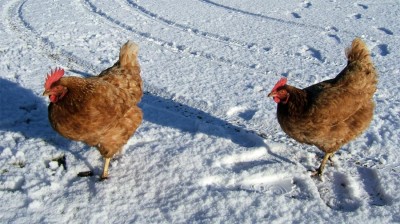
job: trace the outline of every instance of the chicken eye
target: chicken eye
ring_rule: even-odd
[[[57,86],[56,89],[58,91],[62,91],[63,89],[63,87],[61,86]]]

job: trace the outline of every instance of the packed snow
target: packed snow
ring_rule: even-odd
[[[399,66],[400,28],[400,2],[396,0],[377,1],[365,0],[355,1],[333,0],[320,1],[258,0],[167,0],[151,1],[129,0],[0,0],[0,223],[396,223],[400,222],[400,142],[400,70]],[[144,121],[120,154],[112,160],[109,179],[99,182],[103,161],[96,149],[64,138],[52,130],[47,119],[48,99],[42,96],[45,75],[56,66],[65,68],[67,75],[86,77],[97,74],[115,62],[121,45],[131,39],[140,45],[140,60],[146,92],[140,105],[144,112]],[[276,119],[276,104],[266,96],[280,77],[287,76],[289,84],[303,88],[334,76],[346,65],[344,50],[357,35],[367,43],[380,76],[375,99],[377,105],[371,126],[364,134],[342,148],[334,158],[334,166],[327,166],[322,179],[312,178],[309,171],[319,166],[323,153],[315,147],[297,143],[282,132]],[[77,172],[94,170],[95,176],[78,178]]]

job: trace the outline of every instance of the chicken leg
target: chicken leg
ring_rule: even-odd
[[[101,179],[103,180],[108,178],[108,171],[110,160],[112,158],[105,158],[104,166],[102,176],[101,174]]]
[[[325,167],[327,160],[330,160],[331,161],[332,156],[333,158],[334,152],[330,153],[325,153],[325,154],[322,161],[320,166],[316,171],[312,172],[311,176],[322,176],[323,171]]]

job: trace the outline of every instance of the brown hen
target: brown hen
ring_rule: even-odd
[[[356,38],[352,43],[351,47],[346,50],[346,54],[348,61],[347,65],[335,78],[318,83],[304,89],[300,89],[286,84],[286,78],[282,78],[275,86],[268,96],[273,98],[277,105],[277,115],[278,121],[283,131],[298,142],[314,145],[324,152],[325,154],[320,166],[314,174],[322,175],[327,160],[331,158],[336,151],[340,149],[343,145],[354,139],[368,128],[373,116],[374,106],[373,96],[376,90],[377,80],[377,73],[372,62],[369,52],[365,44],[360,38]]]
[[[73,77],[63,77],[65,71],[61,69],[56,69],[48,75],[45,84],[45,90],[43,95],[49,96],[50,102],[48,109],[48,114],[49,120],[53,129],[63,136],[69,139],[83,142],[98,149],[100,153],[105,159],[104,168],[101,176],[102,180],[108,177],[108,169],[110,160],[116,153],[120,151],[137,129],[141,123],[143,115],[141,110],[137,105],[140,101],[143,94],[143,87],[138,60],[138,46],[134,43],[129,41],[121,47],[118,61],[111,67],[101,72],[99,76],[87,78]]]

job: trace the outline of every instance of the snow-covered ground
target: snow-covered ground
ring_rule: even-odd
[[[400,2],[396,0],[377,1],[367,0],[354,1],[334,0],[325,1],[259,0],[160,0],[156,1],[124,0],[0,0],[0,223],[290,223],[400,223],[400,154],[399,150],[400,124],[400,70],[399,66],[400,38]],[[47,99],[41,96],[46,73],[56,66],[66,68],[67,75],[82,76],[95,75],[115,62],[120,46],[129,39],[140,44],[140,60],[146,93],[140,105],[145,115],[144,122],[125,147],[123,153],[112,160],[109,180],[98,181],[103,163],[100,153],[82,143],[66,140],[52,130],[47,119]],[[318,167],[322,154],[316,147],[298,144],[283,133],[276,120],[276,104],[266,96],[280,76],[286,76],[292,85],[304,87],[335,76],[346,64],[344,50],[357,35],[361,37],[371,49],[373,59],[380,74],[378,90],[375,96],[377,107],[371,127],[361,136],[341,149],[334,158],[334,167],[328,166],[322,181],[310,177],[309,169]],[[77,172],[93,169],[97,175],[85,178],[77,177]]]

